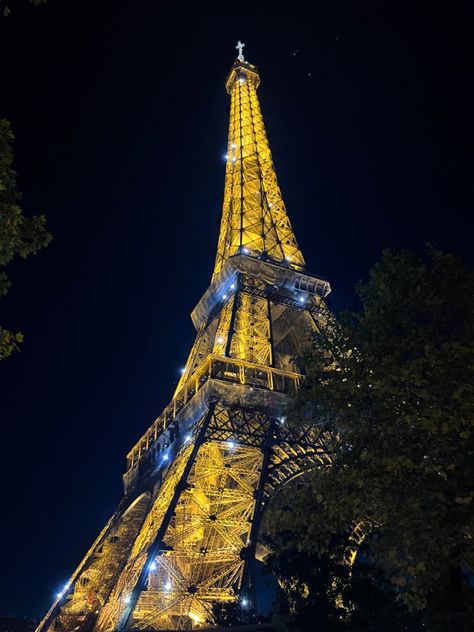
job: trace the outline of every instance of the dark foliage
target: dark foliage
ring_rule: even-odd
[[[0,267],[4,267],[13,259],[18,256],[25,258],[29,255],[48,245],[52,236],[46,231],[46,221],[43,215],[29,217],[25,216],[19,204],[21,196],[16,186],[16,175],[12,167],[13,160],[12,145],[14,138],[9,121],[0,119]],[[13,351],[18,349],[23,337],[21,333],[9,331],[0,326],[0,360],[4,359],[10,355]],[[7,276],[4,272],[0,272],[0,297],[7,293],[11,283]]]
[[[356,564],[352,583],[341,577],[341,591],[351,619],[377,622],[383,617],[397,618],[405,612],[418,613],[459,612],[472,606],[472,589],[469,584],[474,564],[473,526],[474,484],[474,424],[473,405],[474,341],[474,275],[457,258],[429,247],[423,259],[412,252],[385,251],[380,262],[371,270],[368,283],[357,286],[362,305],[359,312],[343,314],[339,320],[331,319],[303,358],[308,374],[289,420],[291,424],[302,424],[309,413],[326,435],[333,465],[317,467],[306,475],[305,483],[291,484],[284,489],[267,517],[267,529],[279,561],[290,551],[299,551],[276,569],[282,577],[290,605],[294,598],[291,581],[304,583],[308,591],[307,604],[317,601],[318,590],[309,582],[301,556],[309,561],[316,555],[342,559],[355,529],[365,535],[365,555],[370,564]],[[369,600],[377,595],[376,608]]]

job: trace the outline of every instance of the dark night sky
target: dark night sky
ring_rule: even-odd
[[[332,281],[334,310],[355,305],[353,285],[376,262],[385,246],[421,249],[428,240],[471,261],[472,215],[473,16],[462,3],[446,3],[438,14],[433,3],[317,2],[311,10],[291,1],[285,13],[263,3],[219,3],[219,9],[196,2],[197,10],[160,8],[174,3],[50,0],[47,6],[16,8],[8,19],[0,18],[0,115],[11,119],[16,136],[15,163],[27,213],[45,212],[55,240],[46,251],[8,267],[14,286],[1,304],[1,324],[25,332],[23,351],[0,365],[2,448],[1,468],[2,492],[0,613],[40,615],[76,566],[120,498],[125,454],[167,403],[195,334],[188,315],[207,285],[212,270],[222,198],[229,98],[223,86],[239,38],[246,42],[246,58],[259,66],[262,76],[260,98],[283,195],[309,269]]]

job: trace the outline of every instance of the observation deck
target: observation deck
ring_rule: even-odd
[[[190,432],[195,421],[216,397],[221,401],[235,402],[240,398],[252,406],[273,410],[274,416],[281,416],[289,398],[296,393],[302,378],[301,374],[261,365],[257,365],[238,359],[216,356],[211,353],[165,408],[127,455],[127,470],[123,477],[125,492],[130,491],[140,476],[140,464],[150,457],[153,448],[156,455],[160,454],[178,437]]]

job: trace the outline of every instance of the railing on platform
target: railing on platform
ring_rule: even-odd
[[[190,401],[209,379],[214,379],[273,391],[291,396],[296,392],[302,376],[297,373],[282,370],[266,366],[253,364],[242,360],[213,355],[209,355],[159,416],[127,455],[128,469],[133,468],[143,455],[155,442],[159,436],[173,421],[186,404]]]

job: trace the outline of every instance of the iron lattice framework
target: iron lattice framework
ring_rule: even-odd
[[[191,315],[198,334],[172,401],[128,454],[124,496],[117,509],[38,628],[38,632],[65,630],[104,632],[123,630],[184,629],[213,625],[213,604],[243,599],[250,604],[253,598],[251,562],[259,553],[258,530],[262,512],[275,489],[316,463],[328,463],[324,437],[314,428],[290,431],[283,422],[286,403],[297,388],[301,377],[295,359],[309,335],[324,323],[329,284],[304,272],[304,260],[296,242],[279,189],[257,96],[259,72],[240,55],[233,66],[226,83],[231,103],[223,211],[214,272],[210,286]]]

